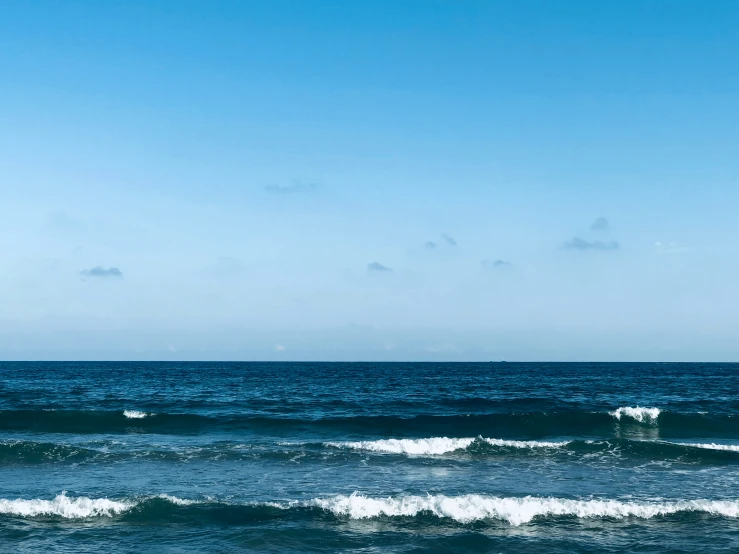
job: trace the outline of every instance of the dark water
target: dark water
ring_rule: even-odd
[[[524,364],[0,363],[0,552],[506,552],[525,553],[628,552],[738,552],[739,543],[739,364]]]

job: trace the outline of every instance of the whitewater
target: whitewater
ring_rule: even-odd
[[[323,444],[330,447],[397,454],[418,455],[440,455],[460,450],[465,450],[478,441],[491,446],[515,448],[559,448],[567,445],[570,441],[553,442],[549,441],[531,441],[509,440],[479,437],[475,438],[460,438],[434,437],[432,438],[408,439],[383,439],[371,441],[337,442],[328,442]]]
[[[414,517],[427,514],[440,518],[448,518],[460,523],[469,523],[481,520],[498,520],[517,527],[539,518],[569,516],[580,518],[630,518],[647,519],[684,512],[704,513],[729,518],[739,518],[739,500],[680,500],[656,502],[603,499],[578,499],[527,497],[496,497],[473,494],[458,496],[433,495],[374,498],[356,493],[301,501],[285,501],[249,502],[241,506],[251,508],[274,508],[285,511],[293,509],[317,507],[338,516],[357,520],[384,517]],[[233,508],[240,506],[232,502],[219,502],[213,499],[204,500],[184,499],[164,493],[131,500],[113,500],[106,498],[70,497],[63,493],[50,500],[38,499],[0,499],[0,513],[29,518],[44,516],[55,516],[66,519],[109,518],[126,513],[153,500],[160,500],[175,506],[215,506],[219,504]]]

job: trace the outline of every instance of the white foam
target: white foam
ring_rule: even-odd
[[[739,445],[731,445],[711,443],[670,443],[673,444],[680,444],[686,446],[697,448],[713,450],[728,451],[739,452]]]
[[[29,500],[19,499],[14,500],[0,499],[0,513],[27,517],[38,516],[58,516],[69,519],[75,519],[99,516],[111,517],[131,509],[136,505],[131,502],[110,500],[106,498],[96,499],[85,497],[70,498],[63,493],[50,500],[33,499]]]
[[[184,499],[174,496],[167,494],[160,494],[155,497],[166,500],[173,504],[181,506],[188,506],[202,503],[201,501],[188,499]]]
[[[572,441],[561,441],[557,442],[545,441],[535,441],[533,440],[529,441],[509,440],[499,439],[483,438],[482,440],[493,446],[497,446],[519,448],[560,448],[570,443]]]
[[[347,516],[352,519],[367,519],[381,516],[396,517],[404,516],[411,517],[426,512],[441,518],[448,518],[464,523],[487,519],[504,521],[516,526],[529,522],[538,517],[553,516],[574,516],[580,518],[622,518],[633,517],[645,519],[680,512],[700,512],[734,518],[739,517],[739,501],[720,501],[702,500],[662,502],[647,502],[607,500],[579,500],[531,497],[511,498],[470,495],[451,497],[441,495],[393,497],[375,499],[356,494],[349,496],[342,495],[324,499],[312,500],[311,504],[341,516]]]
[[[323,443],[327,446],[342,448],[399,454],[420,455],[438,455],[466,448],[474,442],[475,438],[458,438],[436,437],[421,439],[386,439],[371,441],[343,442],[333,442]]]
[[[145,412],[133,410],[126,410],[122,413],[126,418],[135,419],[141,419],[145,418],[150,415],[151,414],[149,414]]]
[[[384,439],[372,441],[342,442],[328,442],[323,445],[339,448],[398,454],[417,455],[439,455],[468,448],[478,439],[493,446],[519,448],[554,448],[566,445],[570,441],[560,442],[526,441],[510,440],[487,438],[462,438],[432,437],[434,438],[410,439]]]
[[[69,497],[63,492],[52,500],[34,499],[18,499],[14,500],[0,499],[0,513],[25,517],[44,516],[56,516],[68,519],[79,519],[93,517],[111,517],[129,511],[147,499],[158,498],[179,506],[188,506],[204,502],[200,500],[183,499],[167,494],[160,494],[152,496],[141,497],[136,500],[112,500],[105,498]]]
[[[638,407],[620,407],[614,411],[608,413],[619,421],[623,417],[628,417],[640,422],[656,422],[661,412],[661,410],[657,408],[644,408],[636,406]]]
[[[645,519],[682,512],[698,512],[739,519],[739,500],[698,500],[654,501],[578,500],[549,497],[498,497],[479,495],[448,496],[438,495],[371,498],[355,493],[349,496],[342,495],[305,501],[248,503],[247,505],[267,506],[283,509],[299,507],[317,507],[351,519],[367,519],[381,517],[413,517],[424,513],[465,523],[488,519],[503,521],[515,526],[527,523],[536,518],[551,516],[572,516],[580,518],[640,518]],[[137,506],[139,502],[126,500],[121,501],[104,498],[68,497],[63,493],[51,500],[0,499],[0,513],[24,517],[55,516],[67,519],[80,519],[94,517],[112,517],[126,512]],[[203,501],[183,499],[165,493],[140,499],[160,498],[179,506],[198,504]]]

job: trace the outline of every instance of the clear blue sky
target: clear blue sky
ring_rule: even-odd
[[[735,1],[261,1],[8,1],[0,9],[0,359],[98,359],[739,360],[739,4]]]

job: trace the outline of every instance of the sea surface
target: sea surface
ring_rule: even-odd
[[[481,363],[471,364],[351,363],[0,363],[0,552],[159,553],[250,552],[493,552],[498,553],[739,552],[739,364],[581,364]]]

